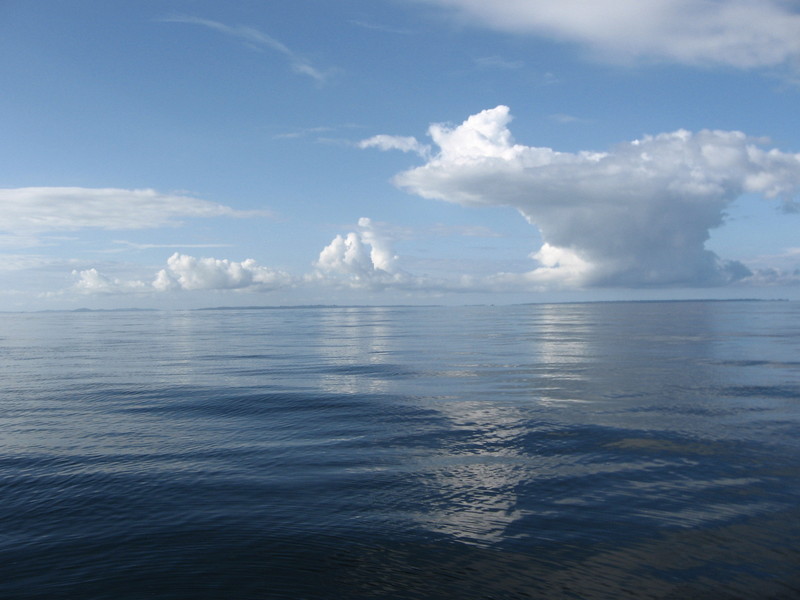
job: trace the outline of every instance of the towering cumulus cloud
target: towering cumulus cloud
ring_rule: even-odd
[[[540,228],[545,243],[534,256],[541,265],[525,277],[533,283],[584,285],[715,285],[750,275],[741,263],[723,261],[704,247],[710,229],[722,225],[726,206],[739,196],[749,192],[783,200],[787,209],[796,206],[792,198],[800,186],[800,155],[766,149],[740,132],[712,131],[665,133],[618,145],[607,152],[568,153],[516,144],[507,126],[511,119],[507,106],[499,106],[472,116],[458,126],[431,125],[429,134],[439,150],[424,165],[396,175],[395,184],[421,196],[467,205],[509,206],[518,209],[530,223]]]
[[[322,250],[315,264],[318,278],[331,278],[355,287],[379,287],[406,280],[406,274],[396,266],[396,257],[391,248],[389,240],[377,230],[370,218],[360,218],[358,222],[359,231],[351,232],[344,236],[338,234],[331,243]]]

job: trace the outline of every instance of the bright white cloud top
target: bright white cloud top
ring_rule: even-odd
[[[426,164],[395,176],[395,184],[421,196],[467,205],[510,206],[520,211],[528,221],[539,228],[545,243],[534,256],[542,265],[525,277],[533,282],[588,286],[713,285],[728,283],[752,274],[742,263],[724,261],[705,248],[710,230],[723,224],[726,206],[746,192],[782,199],[786,207],[792,207],[800,185],[800,155],[765,149],[741,132],[703,131],[694,134],[683,130],[643,138],[619,145],[607,152],[566,153],[547,148],[515,144],[508,126],[511,119],[508,107],[500,106],[471,116],[459,126],[432,125],[428,132],[439,150]],[[400,138],[404,147],[410,145],[406,138]],[[384,141],[381,147],[392,148],[392,144]]]

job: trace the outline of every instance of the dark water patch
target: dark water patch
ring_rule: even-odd
[[[710,360],[708,364],[731,367],[755,367],[760,368],[765,367],[769,368],[792,369],[797,369],[800,365],[800,361],[778,361],[770,360],[740,359],[738,360],[732,359],[726,360]]]
[[[321,368],[319,372],[343,375],[350,375],[393,379],[403,377],[412,377],[418,374],[416,372],[400,365],[394,364],[381,363],[379,364],[366,364],[340,365],[325,367]]]
[[[800,385],[741,385],[737,386],[722,386],[715,392],[719,395],[730,397],[765,398],[766,399],[783,399],[800,401]]]
[[[712,598],[724,600],[793,599],[800,588],[797,572],[773,570],[772,563],[786,563],[797,558],[797,549],[777,544],[772,548],[751,530],[764,524],[755,522],[696,535],[684,533],[657,537],[642,543],[613,547],[600,543],[586,547],[541,545],[535,553],[500,551],[432,540],[395,540],[379,537],[369,540],[344,536],[284,537],[242,527],[217,528],[189,527],[179,532],[166,531],[127,538],[124,552],[111,540],[85,541],[74,546],[81,551],[64,557],[56,551],[38,556],[38,569],[25,565],[32,557],[21,553],[15,585],[0,584],[0,591],[16,598],[138,598],[352,598],[431,599],[438,598],[489,599],[657,599]],[[153,547],[168,550],[154,562]],[[741,545],[742,536],[751,542]]]

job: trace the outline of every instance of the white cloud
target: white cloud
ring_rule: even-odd
[[[628,61],[642,59],[654,59],[694,65],[716,64],[747,68],[779,65],[800,59],[800,16],[797,3],[778,0],[583,0],[426,0],[431,3],[454,9],[472,23],[498,30],[519,33],[529,33],[580,44],[590,50],[592,56],[612,61]]]
[[[117,230],[151,228],[179,224],[179,219],[191,218],[267,216],[267,211],[238,211],[232,208],[178,193],[164,194],[151,189],[86,188],[76,187],[28,187],[0,189],[0,231],[19,232],[69,231],[87,228]]]
[[[95,268],[72,271],[77,280],[70,290],[78,293],[101,294],[147,293],[204,290],[233,290],[266,292],[293,285],[294,279],[283,271],[260,266],[254,259],[247,259],[241,262],[212,258],[199,258],[174,252],[167,261],[166,267],[158,271],[150,283],[136,279],[125,279],[109,276]]]
[[[74,291],[90,294],[117,294],[135,292],[147,291],[148,287],[144,282],[136,281],[125,281],[115,278],[109,277],[98,272],[96,268],[92,268],[85,270],[73,271],[73,275],[79,278],[73,287]]]
[[[424,165],[396,175],[395,184],[421,196],[467,205],[512,206],[540,229],[545,243],[534,257],[541,266],[523,277],[530,283],[609,286],[688,285],[720,284],[746,277],[750,271],[740,263],[723,261],[704,247],[710,229],[723,224],[725,207],[742,193],[755,192],[790,203],[800,187],[800,155],[765,149],[740,132],[712,131],[665,133],[618,145],[607,152],[562,153],[552,149],[516,145],[507,126],[511,119],[508,107],[500,106],[472,116],[459,126],[432,125],[428,132],[440,150]]]
[[[747,261],[747,265],[752,270],[752,275],[742,280],[742,284],[757,286],[800,285],[800,247],[790,247],[780,253],[755,257]]]
[[[580,285],[591,268],[591,264],[585,260],[577,253],[567,248],[560,248],[546,243],[531,257],[539,262],[541,266],[528,274],[529,278],[536,282],[547,283],[551,281],[557,284],[570,287]]]
[[[376,269],[370,258],[370,253],[360,235],[354,231],[343,236],[338,234],[331,243],[322,250],[315,265],[319,269],[324,272],[333,272],[363,275],[371,274]]]
[[[323,249],[314,265],[317,271],[316,275],[317,279],[331,278],[335,281],[347,281],[358,286],[378,283],[385,284],[403,282],[407,276],[396,264],[397,258],[392,249],[390,239],[368,218],[360,218],[358,222],[359,231],[337,236],[330,244]]]
[[[323,249],[314,265],[315,271],[305,279],[307,284],[374,291],[390,289],[398,292],[430,294],[512,290],[516,291],[533,289],[537,287],[523,278],[465,275],[452,268],[433,270],[446,271],[446,275],[415,274],[399,267],[399,257],[393,252],[392,241],[410,236],[409,231],[382,223],[376,223],[367,217],[358,220],[358,230],[342,235],[337,235],[331,243]],[[418,232],[416,236],[436,238],[447,235],[494,236],[498,235],[486,227],[468,228],[435,226]],[[440,265],[440,259],[428,256],[410,260],[417,265]],[[475,267],[474,261],[466,261],[461,266]]]
[[[159,291],[190,290],[216,290],[247,289],[264,291],[283,287],[291,283],[291,277],[284,272],[261,266],[253,259],[247,259],[241,262],[212,258],[198,258],[178,253],[174,253],[167,261],[167,267],[158,272],[152,286]]]
[[[398,291],[413,291],[425,293],[448,291],[466,291],[476,286],[482,286],[483,282],[477,284],[471,281],[466,284],[461,280],[455,279],[451,280],[414,275],[399,267],[397,263],[398,259],[391,246],[393,234],[386,232],[384,224],[377,224],[367,217],[358,220],[358,230],[342,235],[338,235],[321,251],[317,261],[313,263],[315,270],[312,274],[306,277],[306,283],[311,285],[339,287],[372,291],[390,289]],[[442,235],[438,231],[430,235]]]
[[[203,26],[240,40],[252,49],[259,50],[263,48],[268,48],[285,56],[294,72],[311,77],[320,83],[325,82],[331,73],[322,71],[314,66],[305,58],[293,51],[280,41],[257,29],[243,25],[231,26],[212,20],[188,16],[175,16],[160,20],[164,22],[172,22],[192,24]]]
[[[358,220],[358,231],[336,236],[332,242],[321,251],[318,260],[314,263],[315,271],[304,279],[309,285],[373,291],[390,290],[411,294],[438,295],[444,293],[456,293],[533,290],[542,287],[518,275],[475,276],[454,272],[449,268],[446,276],[421,275],[410,273],[398,265],[399,257],[393,253],[391,243],[398,231],[382,223],[375,223],[366,217]],[[427,236],[438,237],[444,234],[485,235],[486,231],[482,228],[476,233],[457,229],[443,232],[438,228],[432,228],[423,233]],[[417,260],[417,264],[424,264],[427,259]],[[438,262],[437,258],[429,257],[432,262]]]
[[[361,149],[368,148],[377,148],[381,150],[399,150],[405,152],[413,152],[418,154],[423,157],[429,156],[430,148],[428,145],[422,144],[414,137],[395,136],[381,134],[361,141],[358,145]]]

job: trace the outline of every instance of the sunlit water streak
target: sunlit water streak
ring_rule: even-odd
[[[800,305],[793,303],[714,303],[692,302],[473,307],[256,309],[173,312],[0,314],[0,373],[3,383],[0,417],[0,598],[800,598]]]

